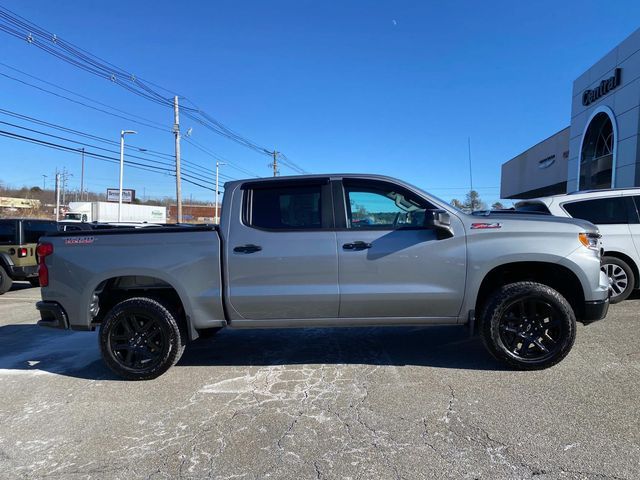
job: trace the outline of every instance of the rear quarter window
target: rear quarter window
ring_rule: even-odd
[[[629,224],[629,219],[627,205],[626,201],[624,197],[618,196],[619,197],[602,198],[566,203],[561,206],[571,217],[586,220],[597,225],[614,224]]]

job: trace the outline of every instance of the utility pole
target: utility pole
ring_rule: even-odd
[[[84,165],[85,155],[84,157],[85,152],[85,148],[83,146],[81,149],[81,159],[82,157],[81,164],[81,174],[80,195],[80,201],[84,200],[83,199],[84,185]]]
[[[119,182],[119,191],[118,214],[118,222],[121,222],[122,215],[123,187],[124,158],[124,150],[125,134],[136,134],[136,131],[128,130],[122,130],[120,140],[120,159]]]
[[[277,157],[279,153],[275,149],[272,153],[273,157],[273,162],[268,166],[272,166],[273,170],[273,175],[274,177],[278,176],[279,170],[278,172]]]
[[[48,176],[43,174],[42,177],[43,175],[43,191],[46,190],[46,179]]]
[[[216,165],[216,173],[215,196],[215,212],[214,223],[218,223],[219,225],[219,168],[221,165],[225,165],[225,163],[219,162],[217,160]]]
[[[59,220],[60,200],[60,174],[59,174],[56,169],[55,180],[55,187],[56,207],[55,211],[56,217],[56,222],[60,221]]]
[[[62,201],[62,205],[66,205],[66,194],[68,178],[73,175],[67,171],[66,167],[64,167],[62,173],[58,175],[60,175],[61,179]]]
[[[470,187],[470,191],[471,209],[472,213],[475,210],[474,199],[472,194],[473,188],[472,165],[471,158],[471,146],[470,137],[468,137],[468,155],[469,165]]]
[[[174,126],[173,130],[175,137],[175,150],[176,172],[176,186],[177,208],[177,223],[182,223],[182,210],[181,187],[180,153],[180,141],[179,118],[179,113],[178,96],[174,96]]]

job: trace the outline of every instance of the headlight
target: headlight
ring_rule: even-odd
[[[594,251],[599,252],[599,240],[601,236],[599,233],[579,233],[578,237],[581,244],[589,249]]]

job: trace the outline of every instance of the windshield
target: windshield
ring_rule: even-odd
[[[82,218],[80,213],[69,213],[65,214],[65,219],[70,220],[81,220],[81,218]]]

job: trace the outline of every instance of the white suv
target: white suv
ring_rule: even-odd
[[[588,220],[599,227],[605,250],[602,259],[602,269],[609,276],[611,288],[611,303],[616,303],[626,299],[634,289],[639,288],[640,244],[640,187],[631,189],[613,189],[588,191],[521,201],[515,204],[516,211],[543,212],[558,216],[570,217]]]

